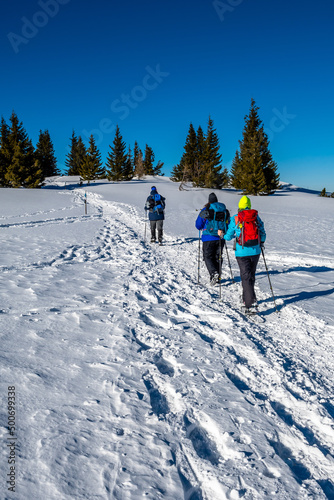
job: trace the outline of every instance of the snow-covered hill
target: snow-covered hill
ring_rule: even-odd
[[[257,291],[262,319],[245,318],[239,311],[240,281],[231,243],[228,248],[235,284],[231,280],[225,252],[222,297],[219,301],[219,287],[209,287],[207,272],[202,262],[198,282],[198,233],[193,225],[200,208],[206,203],[210,190],[192,189],[182,191],[166,177],[118,184],[102,183],[78,187],[73,179],[59,178],[41,190],[0,190],[1,272],[0,298],[1,378],[2,409],[0,419],[2,481],[0,498],[53,500],[68,499],[164,500],[285,499],[334,499],[334,412],[333,389],[334,320],[333,303],[334,279],[334,236],[328,214],[333,212],[333,201],[287,184],[274,196],[252,198],[253,207],[259,210],[267,231],[266,259],[279,313],[275,309],[264,262],[260,260],[257,276]],[[161,247],[149,244],[143,206],[153,183],[166,198],[165,244]],[[232,190],[215,191],[232,213],[236,212],[239,194]],[[11,436],[8,430],[8,400],[16,423]],[[11,478],[16,492],[8,490]],[[15,392],[15,400],[8,399],[9,392]],[[83,207],[87,192],[87,215]]]

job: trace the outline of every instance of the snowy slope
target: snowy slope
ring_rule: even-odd
[[[219,301],[219,287],[211,288],[202,261],[198,285],[198,233],[193,225],[198,211],[206,202],[210,190],[194,189],[182,191],[165,177],[118,184],[103,183],[80,187],[62,178],[41,190],[0,190],[2,250],[0,260],[1,393],[3,402],[0,421],[2,478],[0,497],[6,499],[44,499],[189,500],[334,498],[334,415],[333,382],[334,324],[333,301],[334,281],[333,232],[328,227],[328,213],[333,210],[333,202],[287,184],[276,196],[252,198],[253,207],[259,210],[267,231],[266,259],[279,313],[275,309],[263,260],[258,265],[257,288],[262,320],[245,318],[239,311],[240,281],[231,243],[228,247],[235,283],[231,281],[225,253],[223,268],[225,280]],[[153,183],[166,198],[165,244],[162,248],[144,241],[145,229],[144,204]],[[15,386],[16,399],[15,492],[7,491],[6,476],[9,472],[7,388]],[[216,195],[235,214],[239,194],[225,189]],[[84,212],[84,194],[87,193],[88,213]]]

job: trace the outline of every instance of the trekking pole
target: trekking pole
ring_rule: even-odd
[[[200,229],[199,232],[199,238],[198,242],[199,240],[198,249],[198,283],[199,285],[200,275]]]
[[[146,226],[147,218],[145,218],[145,222],[144,237],[144,241],[146,244]],[[145,215],[146,217],[146,212]]]
[[[263,247],[261,247],[261,250],[265,266],[269,282],[271,291],[272,293],[273,298],[276,312],[278,312],[278,311],[275,300],[273,289],[271,283],[270,276],[269,278],[269,273],[266,262],[264,254]]]
[[[226,252],[229,266],[230,270],[232,283],[234,283],[235,282],[233,276],[231,265],[229,257],[228,249],[227,248],[227,244],[225,243]]]
[[[219,237],[219,299],[221,299],[221,281],[222,263],[222,246],[221,237]]]

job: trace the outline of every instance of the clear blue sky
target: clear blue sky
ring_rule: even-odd
[[[59,168],[63,169],[72,130],[85,139],[93,130],[104,161],[114,138],[114,126],[118,124],[125,142],[132,146],[136,140],[143,151],[146,143],[153,148],[157,160],[163,161],[166,176],[180,159],[190,123],[205,130],[209,114],[219,135],[223,165],[229,169],[242,135],[244,121],[252,96],[260,108],[259,113],[270,139],[270,148],[283,181],[312,189],[334,191],[333,106],[334,75],[333,52],[333,32],[334,6],[332,0],[305,1],[277,0],[190,0],[162,2],[150,0],[118,2],[107,0],[45,0],[33,1],[13,0],[2,5],[0,24],[1,74],[0,114],[8,121],[12,110],[17,112],[35,146],[40,129],[48,129],[55,147]]]

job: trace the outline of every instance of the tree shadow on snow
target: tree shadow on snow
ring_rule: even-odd
[[[296,266],[288,269],[278,270],[270,270],[268,274],[273,275],[285,274],[295,272],[306,272],[310,273],[327,272],[334,271],[334,268],[323,266],[306,266],[304,267],[300,266]],[[263,275],[267,275],[267,272],[264,270],[256,273],[259,276]]]
[[[308,291],[304,291],[283,295],[275,296],[276,301],[281,299],[284,303],[277,306],[278,311],[287,305],[301,301],[304,301],[323,296],[329,295],[334,293],[334,287],[328,290]],[[272,295],[264,300],[259,301],[259,304],[264,303],[269,303],[273,301]],[[273,309],[268,309],[261,314],[267,315],[275,310],[273,305]]]
[[[284,300],[284,304],[286,305],[292,303],[294,303],[300,301],[307,300],[318,297],[329,295],[333,293],[334,293],[334,287],[332,288],[327,290],[311,291],[310,292],[306,291],[284,295],[277,297],[277,299],[281,299]]]

